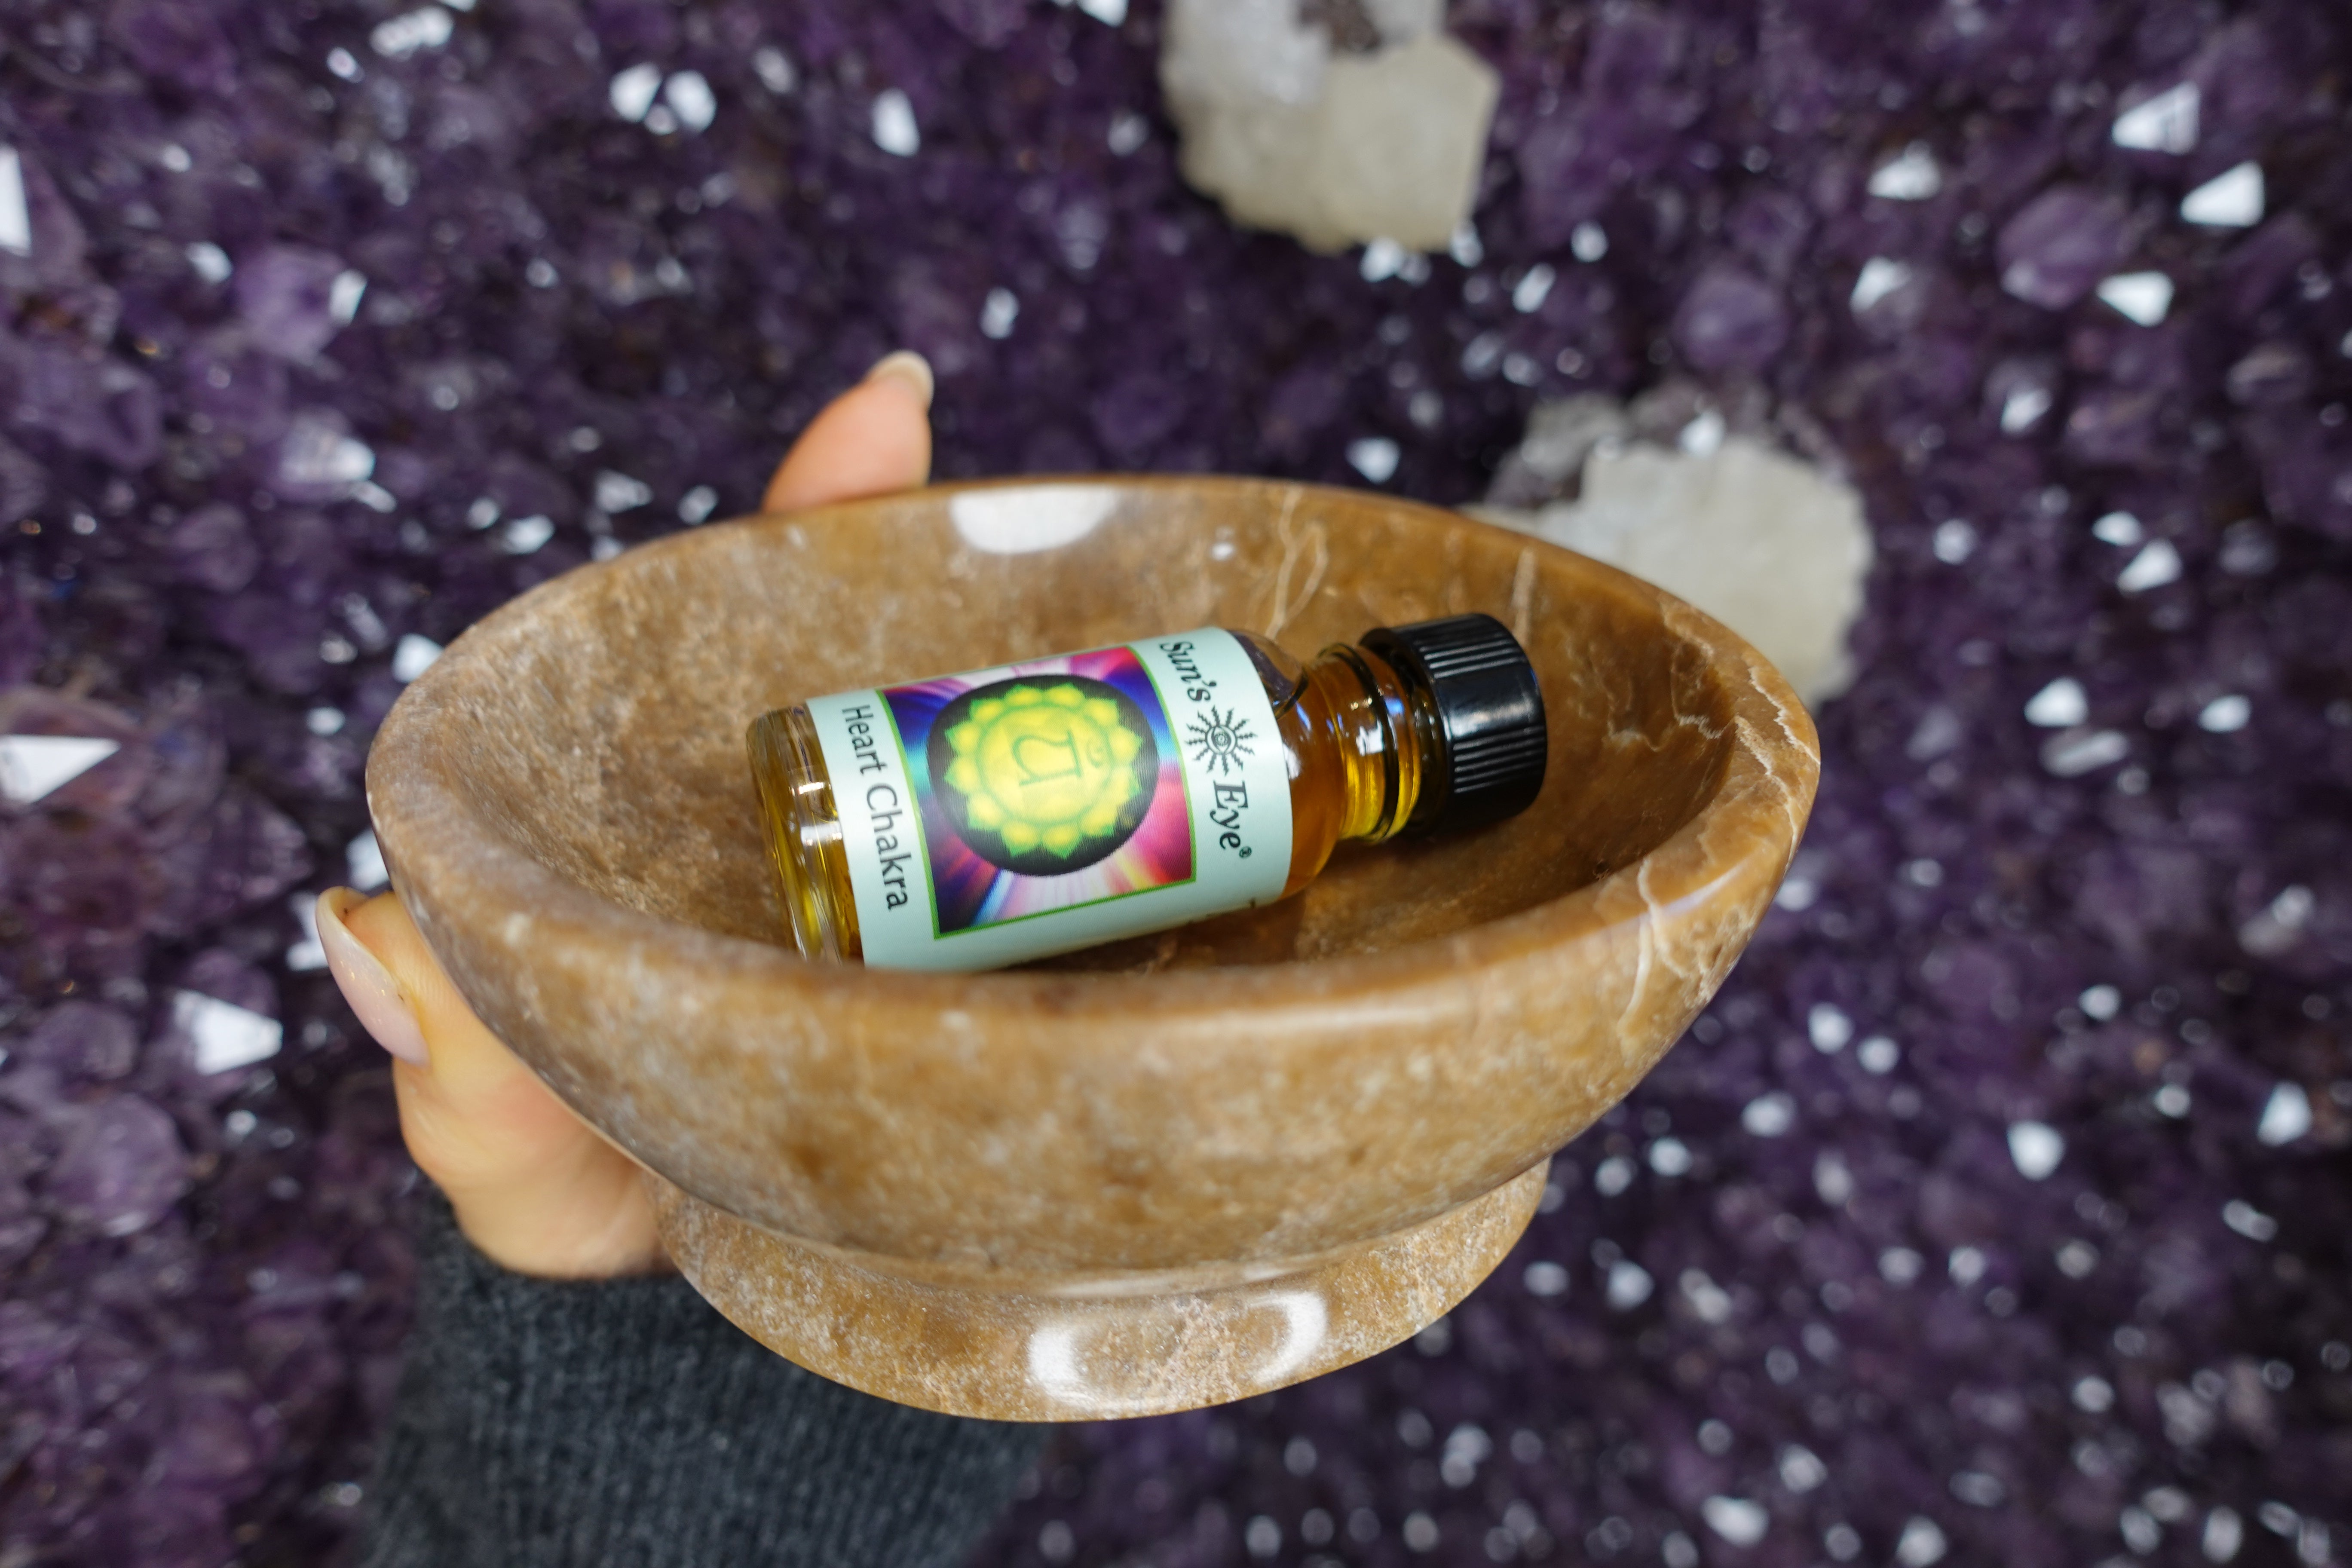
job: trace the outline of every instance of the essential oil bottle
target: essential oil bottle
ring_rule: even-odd
[[[1209,628],[898,686],[843,693],[765,713],[749,727],[750,761],[796,943],[806,957],[903,969],[980,971],[1150,931],[1286,897],[1313,880],[1339,842],[1480,826],[1520,812],[1537,797],[1546,768],[1547,733],[1540,688],[1524,650],[1500,621],[1476,613],[1370,632],[1304,662],[1255,633]]]

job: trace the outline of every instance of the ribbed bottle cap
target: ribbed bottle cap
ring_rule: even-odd
[[[1547,729],[1541,691],[1531,662],[1509,629],[1493,616],[1475,613],[1400,626],[1374,628],[1361,638],[1362,645],[1389,662],[1408,683],[1423,689],[1442,731],[1445,777],[1424,784],[1408,828],[1415,832],[1473,827],[1516,815],[1536,800],[1547,769]]]

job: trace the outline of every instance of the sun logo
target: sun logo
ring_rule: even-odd
[[[1213,769],[1222,775],[1242,769],[1244,760],[1254,755],[1254,743],[1256,738],[1248,728],[1247,721],[1238,718],[1235,710],[1228,710],[1221,713],[1212,710],[1187,727],[1187,744],[1192,748],[1195,763]]]
[[[1081,677],[1003,681],[965,694],[942,713],[929,749],[933,782],[967,843],[991,863],[1026,875],[1051,875],[1091,866],[1127,841],[1141,820],[1156,790],[1159,758],[1146,721],[1132,700],[1105,683]]]

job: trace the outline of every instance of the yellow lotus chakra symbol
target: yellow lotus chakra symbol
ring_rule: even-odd
[[[962,795],[969,825],[996,834],[1008,850],[1020,856],[1039,850],[1066,859],[1087,842],[1118,832],[1123,810],[1139,790],[1134,763],[1148,740],[1125,722],[1118,703],[1107,697],[1090,697],[1076,684],[1022,685],[973,703],[965,718],[946,733],[953,756],[945,781]]]

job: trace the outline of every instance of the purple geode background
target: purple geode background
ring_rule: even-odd
[[[289,970],[289,895],[341,879],[368,735],[396,692],[390,650],[410,632],[442,641],[527,584],[700,511],[746,509],[791,432],[887,348],[911,343],[940,369],[940,472],[1220,468],[1349,482],[1351,441],[1397,441],[1396,489],[1444,502],[1478,496],[1537,397],[1691,379],[1844,464],[1865,492],[1879,549],[1853,690],[1824,710],[1825,785],[1797,882],[1695,1039],[1555,1167],[1566,1199],[1446,1327],[1372,1363],[1241,1408],[1067,1431],[985,1562],[1594,1561],[1769,1563],[2204,1562],[2241,1530],[2246,1563],[2352,1560],[2352,705],[2351,28],[2332,1],[1590,6],[1460,0],[1454,27],[1506,74],[1478,224],[1485,260],[1386,280],[1230,226],[1179,182],[1155,81],[1156,8],[1113,26],[1037,0],[672,6],[660,0],[488,0],[398,58],[371,45],[384,5],[0,3],[0,140],[22,153],[31,254],[0,251],[0,685],[8,731],[116,737],[120,754],[0,829],[0,1563],[312,1563],[348,1531],[406,1322],[402,1158],[382,1064],[320,973]],[[201,1076],[168,1002],[184,988],[282,1018],[287,1047],[262,1067]],[[2129,756],[2071,778],[2045,770],[2024,702],[2070,671]],[[2203,140],[2181,158],[2112,146],[2118,96],[2187,79],[2203,89]],[[619,119],[608,85],[639,62],[703,73],[717,113],[699,134]],[[2185,190],[2250,157],[2266,173],[2270,215],[2250,232],[2192,229],[2174,211]],[[2178,546],[2181,579],[2127,597],[2091,520],[2123,508]],[[2086,293],[2108,271],[2155,269],[2179,285],[2168,320],[2137,328]],[[1916,139],[1945,171],[1932,200],[1868,199],[1871,169]],[[1869,258],[1907,262],[1913,280],[1858,322],[1848,296]],[[2005,1139],[2024,1120],[2063,1136],[2055,1173],[2027,1181]],[[920,152],[878,151],[871,106],[886,88],[909,100]],[[2304,1089],[2312,1126],[2275,1147],[2255,1131],[2279,1083]],[[2209,734],[2197,717],[2224,694],[2251,700],[2243,728]],[[1526,314],[1512,286],[1539,258],[1561,279]],[[2045,416],[2004,434],[2021,385],[2051,395]],[[478,497],[551,537],[470,525]],[[979,330],[992,289],[1018,298],[1008,336]],[[335,318],[342,272],[367,279],[351,324]],[[1581,264],[1569,239],[1589,219],[1610,248]],[[2122,1008],[2095,1022],[2077,997],[2105,984]]]

